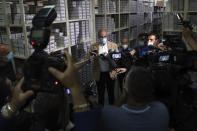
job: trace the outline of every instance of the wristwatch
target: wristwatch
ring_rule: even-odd
[[[4,117],[9,118],[13,117],[16,113],[16,111],[15,111],[11,108],[10,104],[7,104],[3,106],[1,110],[1,113]]]

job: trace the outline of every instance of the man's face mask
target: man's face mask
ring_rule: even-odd
[[[6,63],[7,62],[10,62],[12,60],[14,56],[12,52],[10,52],[5,58]]]
[[[128,45],[122,45],[123,49],[127,49],[128,47]]]
[[[139,41],[139,46],[144,46],[144,42],[143,41]]]
[[[148,42],[148,46],[153,46],[155,44],[152,42]]]
[[[100,38],[100,43],[104,45],[107,43],[107,37],[103,37],[105,38]]]

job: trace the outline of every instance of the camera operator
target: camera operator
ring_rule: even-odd
[[[114,80],[111,79],[110,76],[113,64],[112,66],[111,60],[109,54],[109,50],[118,52],[118,48],[116,44],[111,42],[107,40],[107,34],[106,30],[102,29],[98,32],[99,42],[92,45],[91,44],[90,51],[91,52],[97,52],[94,61],[94,78],[97,82],[99,102],[99,104],[104,105],[104,100],[105,88],[105,84],[108,91],[109,104],[113,104],[114,100]]]
[[[10,80],[14,82],[16,79],[15,73],[14,73],[11,61],[13,58],[13,54],[10,50],[8,46],[4,44],[0,44],[0,76],[6,77],[5,76],[9,78]]]
[[[0,88],[1,92],[0,90],[1,96],[0,94],[1,104],[0,102],[1,107],[0,124],[0,130],[3,131],[8,131],[11,127],[12,129],[13,122],[14,122],[12,118],[17,114],[17,110],[18,112],[22,106],[26,103],[26,100],[34,94],[34,92],[30,90],[25,92],[23,92],[21,88],[24,81],[24,78],[21,79],[14,89],[13,89],[11,81],[9,79],[1,77],[0,80],[0,84],[1,84]]]

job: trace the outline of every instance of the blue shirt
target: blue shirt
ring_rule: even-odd
[[[168,128],[168,123],[169,119],[168,112],[167,108],[161,103],[159,102],[153,102],[142,108],[136,108],[127,106],[129,105],[124,105],[120,108],[112,106],[108,106],[103,109],[102,114],[102,118],[104,126],[102,127],[106,128],[103,130],[110,131],[166,131]]]
[[[120,108],[121,107],[110,106],[106,106],[102,109],[98,109],[93,111],[74,113],[74,117],[75,121],[76,131],[166,131],[168,128],[168,124],[169,118],[167,109],[162,103],[158,102],[153,102],[142,108],[136,108],[127,106],[129,105],[124,105]]]

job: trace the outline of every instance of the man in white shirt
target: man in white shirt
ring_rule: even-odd
[[[113,104],[114,102],[114,81],[110,78],[110,74],[112,70],[111,64],[108,59],[104,58],[108,56],[109,50],[110,50],[118,52],[118,48],[117,44],[114,43],[107,40],[107,34],[106,30],[103,29],[98,32],[99,40],[100,41],[94,44],[90,46],[90,52],[97,51],[98,53],[96,57],[95,56],[94,67],[94,78],[97,82],[98,91],[99,99],[99,104],[100,104],[104,105],[104,101],[105,87],[107,88],[109,100],[109,104]]]

